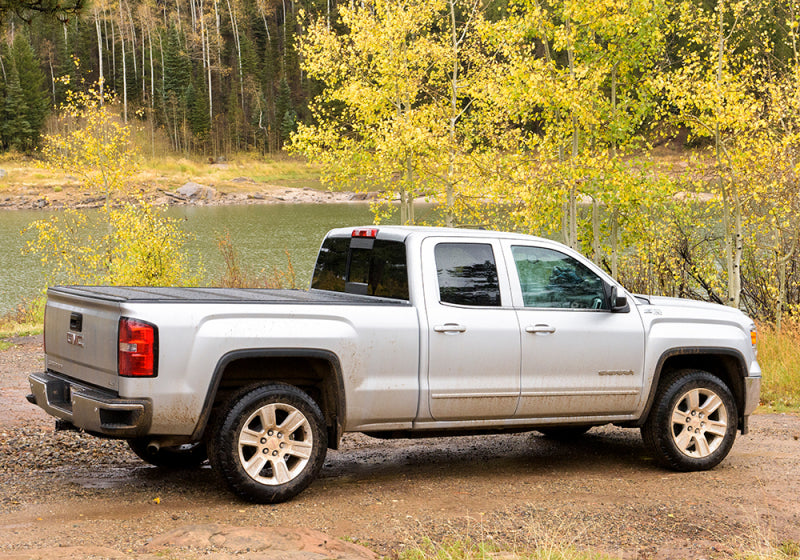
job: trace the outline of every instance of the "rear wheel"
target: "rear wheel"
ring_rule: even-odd
[[[163,447],[157,448],[150,445],[150,441],[146,439],[132,439],[128,441],[129,448],[140,458],[148,463],[159,467],[177,469],[186,469],[199,467],[207,458],[207,452],[205,444],[201,442],[176,446]]]
[[[307,487],[316,477],[323,465],[327,449],[327,435],[322,414],[318,406],[307,394],[296,387],[280,383],[273,383],[249,389],[231,399],[214,426],[211,441],[210,461],[214,469],[235,493],[246,500],[261,503],[276,503],[291,499]]]
[[[662,465],[678,471],[690,471],[711,469],[721,462],[728,454],[735,440],[738,420],[737,408],[730,390],[719,378],[707,372],[698,370],[682,370],[671,376],[659,390],[649,416],[641,430],[645,442]]]

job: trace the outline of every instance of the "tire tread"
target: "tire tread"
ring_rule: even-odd
[[[730,390],[720,378],[706,371],[695,369],[681,369],[673,372],[663,379],[656,395],[656,399],[644,424],[640,429],[644,443],[653,453],[659,464],[669,469],[681,472],[707,470],[715,467],[727,456],[735,440],[738,415],[735,402]],[[686,386],[695,383],[710,384],[719,395],[726,406],[730,423],[733,427],[720,448],[707,458],[697,459],[685,456],[673,445],[670,433],[673,401]]]
[[[295,386],[283,383],[269,383],[245,387],[226,401],[211,422],[209,442],[209,460],[216,475],[221,478],[236,495],[245,500],[257,503],[280,503],[293,498],[313,482],[323,465],[327,449],[327,434],[322,413],[315,401],[306,393]],[[238,432],[234,427],[239,423],[241,417],[253,407],[271,400],[289,404],[302,411],[308,420],[313,432],[314,448],[311,459],[302,473],[296,478],[284,484],[273,486],[261,484],[249,477],[240,467],[237,450]]]

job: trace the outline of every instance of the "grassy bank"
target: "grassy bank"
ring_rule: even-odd
[[[770,325],[759,325],[758,361],[761,366],[763,374],[761,398],[762,410],[772,412],[800,412],[800,321],[796,321],[784,325],[779,333]]]
[[[551,538],[543,538],[538,546],[533,549],[517,549],[507,550],[493,542],[483,542],[477,543],[468,539],[451,541],[440,544],[427,541],[418,546],[407,549],[397,555],[396,560],[612,560],[616,558],[596,551],[581,550],[567,543],[568,539],[555,540]]]
[[[198,156],[180,157],[176,156],[150,157],[143,160],[138,174],[132,178],[134,184],[143,189],[173,191],[191,181],[231,192],[248,192],[252,190],[268,190],[272,188],[305,188],[324,189],[320,181],[320,171],[318,167],[307,164],[304,159],[278,155],[266,158],[253,153],[234,154],[223,160],[216,160]],[[0,168],[8,173],[0,179],[0,193],[7,196],[23,194],[56,200],[65,196],[64,191],[78,190],[80,186],[77,178],[68,176],[63,173],[43,168],[33,157],[12,153],[0,154]]]
[[[253,154],[235,154],[224,160],[213,160],[197,157],[171,157],[149,158],[144,162],[139,178],[148,183],[156,184],[165,189],[176,188],[189,181],[193,181],[221,188],[244,189],[253,184],[283,187],[324,189],[320,181],[320,171],[318,167],[307,164],[304,159],[278,155],[266,158]]]
[[[418,546],[407,549],[392,556],[392,560],[617,560],[618,557],[596,551],[584,549],[569,544],[570,537],[553,538],[543,534],[538,540],[539,544],[533,549],[520,548],[506,549],[491,541],[477,543],[468,539],[451,541],[439,544],[427,540]],[[730,544],[738,553],[720,556],[742,560],[795,560],[800,557],[800,544],[792,541],[778,544],[769,543],[762,535],[756,535],[751,538],[742,537],[742,542]]]
[[[24,302],[17,306],[16,310],[4,316],[0,317],[0,351],[6,350],[14,345],[8,340],[15,337],[27,336],[41,334],[43,330],[44,310],[44,297],[28,302]]]

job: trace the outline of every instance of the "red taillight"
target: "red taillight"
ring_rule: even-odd
[[[372,228],[368,229],[353,229],[351,236],[354,238],[374,238],[377,236],[378,230],[377,228]]]
[[[119,322],[119,328],[118,375],[124,377],[155,377],[157,373],[158,335],[156,326],[143,321],[122,317]]]

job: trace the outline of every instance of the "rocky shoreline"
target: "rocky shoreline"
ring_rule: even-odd
[[[193,182],[188,182],[174,191],[157,188],[140,190],[150,202],[158,205],[181,206],[189,205],[200,206],[216,206],[227,205],[305,203],[310,204],[335,203],[363,203],[378,199],[378,193],[370,192],[327,191],[317,190],[309,187],[298,188],[259,184],[248,178],[233,179],[233,182],[242,184],[232,188],[217,188]],[[66,187],[62,189],[22,189],[17,192],[0,194],[0,210],[56,210],[68,208],[81,209],[101,208],[105,203],[105,197],[85,192],[77,188]]]

